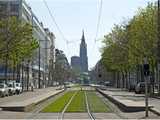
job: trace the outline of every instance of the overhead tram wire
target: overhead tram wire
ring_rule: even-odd
[[[98,15],[97,24],[96,28],[96,32],[94,40],[94,44],[92,50],[92,53],[95,53],[93,51],[94,51],[96,44],[99,31],[101,19],[103,6],[103,0],[100,0],[100,5]]]
[[[56,21],[56,20],[49,7],[46,1],[47,0],[43,0],[43,2],[48,11],[49,14],[53,22],[57,28],[58,31],[65,42],[66,42],[67,48],[69,50],[69,54],[70,54],[70,50],[68,46],[69,42],[64,35]]]
[[[103,4],[103,0],[100,0],[100,6],[98,16],[97,26],[96,30],[95,43],[97,40],[97,38],[99,31],[100,24],[101,20],[102,12]]]
[[[47,0],[43,0],[43,2],[46,7],[48,11],[50,16],[51,16],[52,20],[56,26],[58,30],[62,37],[66,42],[67,44],[68,41],[65,37],[59,26],[56,21],[56,20],[49,7],[46,1]]]

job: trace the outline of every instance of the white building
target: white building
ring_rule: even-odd
[[[27,66],[27,61],[25,61],[24,66],[25,67],[30,66],[28,71],[30,72],[29,77],[28,79],[25,73],[26,72],[27,72],[24,67],[24,69],[25,71],[21,72],[21,74],[24,72],[24,75],[21,75],[21,82],[23,80],[24,87],[27,86],[27,87],[32,84],[34,84],[34,88],[38,88],[40,84],[40,87],[45,87],[43,86],[47,85],[49,78],[49,65],[51,65],[50,63],[51,59],[54,63],[55,59],[55,43],[54,45],[55,38],[54,34],[49,31],[49,29],[44,28],[43,24],[38,19],[34,13],[33,12],[30,6],[23,0],[0,0],[0,16],[4,17],[11,16],[16,16],[24,21],[29,22],[33,27],[33,34],[35,38],[39,41],[40,46],[34,53],[30,63]]]

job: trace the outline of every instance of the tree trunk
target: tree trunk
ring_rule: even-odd
[[[12,71],[13,69],[12,74],[12,79],[15,80],[15,74],[16,74],[15,70],[16,72],[15,61],[13,61],[13,67]]]
[[[154,96],[154,91],[155,79],[155,71],[153,67],[152,68],[152,72],[150,82],[151,80],[151,85],[152,86],[151,89],[152,87],[151,92]]]
[[[126,87],[125,86],[125,74],[126,73],[122,72],[122,88]]]
[[[17,69],[16,72],[17,70],[17,74],[16,78],[17,82],[20,82],[20,64],[17,65]]]
[[[28,61],[27,66],[27,92],[29,89],[29,71],[30,73],[29,68],[30,61],[28,59],[27,63]]]
[[[5,61],[5,82],[7,85],[8,79],[8,51],[7,54],[5,58],[6,58]]]
[[[22,60],[21,68],[22,74],[21,81],[22,87],[22,91],[24,91],[24,69],[23,62]]]

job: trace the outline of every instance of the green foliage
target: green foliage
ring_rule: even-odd
[[[67,112],[86,112],[85,98],[85,96],[84,91],[79,91],[73,99],[71,103],[68,107],[66,111]]]
[[[41,111],[44,112],[62,112],[62,111],[67,103],[68,103],[71,98],[75,92],[76,91],[72,92],[74,91],[71,91],[66,93],[61,97],[57,99],[57,100],[50,104]]]
[[[31,57],[34,50],[39,46],[38,42],[33,36],[33,30],[32,25],[28,24],[30,23],[20,22],[22,21],[15,17],[8,17],[10,18],[2,19],[0,21],[0,55],[0,59],[4,59],[7,54],[8,56],[8,58],[11,63],[12,61],[17,64],[19,64],[22,60],[26,58],[30,58]]]
[[[147,57],[150,65],[151,65],[151,70],[153,70],[156,65],[156,61],[157,51],[156,52],[157,44],[157,5],[153,4],[154,3],[149,3],[147,7],[142,9],[142,8],[138,10],[137,14],[129,21],[125,24],[119,25],[115,25],[111,32],[105,36],[103,43],[104,43],[104,47],[102,49],[102,60],[105,65],[107,68],[112,70],[124,72],[124,71],[128,71],[134,68],[139,64],[143,64],[144,57]]]
[[[90,92],[92,91],[89,92],[88,90],[87,94],[88,100],[90,107],[91,112],[97,113],[100,112],[110,112],[110,110],[108,106],[102,101],[102,99],[97,96],[95,92]]]

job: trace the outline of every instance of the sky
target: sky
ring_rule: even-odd
[[[110,32],[114,24],[119,24],[123,22],[125,20],[127,20],[133,17],[136,13],[138,9],[138,8],[146,6],[148,2],[157,1],[155,0],[103,0],[101,17],[98,34],[96,38],[96,35],[99,11],[100,7],[100,0],[46,0],[47,3],[62,33],[62,34],[60,33],[55,24],[52,20],[46,7],[42,0],[26,0],[26,1],[31,7],[33,11],[40,21],[42,21],[45,27],[49,27],[50,31],[54,33],[56,37],[56,48],[63,50],[67,57],[70,63],[70,60],[71,56],[79,56],[79,46],[82,35],[82,30],[84,30],[86,41],[88,48],[88,61],[90,70],[97,62],[101,58],[101,54],[100,50],[103,46],[102,42],[104,35],[105,35]],[[67,43],[66,40],[70,41],[72,42]],[[63,33],[64,37],[62,36]],[[96,39],[96,43],[95,40]]]

